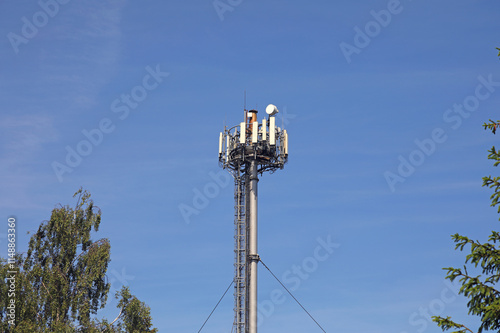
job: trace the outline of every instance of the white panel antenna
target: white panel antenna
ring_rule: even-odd
[[[246,141],[246,134],[245,123],[243,122],[241,123],[240,124],[240,143],[244,144]]]
[[[252,125],[252,143],[257,143],[258,141],[258,126],[259,124],[256,120]]]
[[[269,132],[269,144],[271,145],[275,145],[276,143],[275,123],[275,117],[273,116],[270,117]]]
[[[285,155],[288,155],[288,135],[286,130],[283,131],[284,135],[284,151]]]
[[[219,155],[223,154],[222,153],[223,139],[223,134],[221,131],[219,139]]]
[[[262,125],[262,141],[266,141],[266,135],[267,121],[264,119],[263,118]]]

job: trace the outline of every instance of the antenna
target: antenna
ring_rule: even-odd
[[[275,105],[271,104],[269,104],[266,108],[266,112],[269,116],[273,116],[279,112],[279,111]]]
[[[285,129],[284,118],[284,114],[282,114],[281,117],[282,125],[282,129]]]
[[[247,121],[247,116],[246,101],[246,90],[244,90],[244,122],[246,125]]]
[[[245,92],[245,122],[224,130],[219,136],[219,165],[230,172],[235,179],[234,202],[235,257],[234,268],[234,299],[235,299],[233,328],[236,333],[257,333],[257,267],[260,260],[257,250],[257,197],[258,175],[268,171],[272,173],[279,169],[283,169],[288,160],[288,133],[283,129],[275,126],[275,116],[278,111],[275,105],[270,105],[265,109],[270,121],[263,120],[260,124],[257,119],[257,110],[246,111],[246,90]]]

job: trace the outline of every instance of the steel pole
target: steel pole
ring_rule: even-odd
[[[249,200],[249,253],[248,257],[249,263],[249,286],[248,290],[249,308],[248,333],[257,333],[257,270],[259,258],[257,250],[257,237],[258,189],[258,181],[257,164],[255,160],[252,160],[250,164],[249,177],[250,175]]]

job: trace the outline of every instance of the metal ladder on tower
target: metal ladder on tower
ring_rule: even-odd
[[[234,280],[235,290],[235,316],[233,326],[236,333],[246,333],[248,313],[248,301],[246,298],[246,291],[248,287],[248,281],[247,277],[248,271],[247,263],[248,245],[248,227],[247,220],[248,216],[247,211],[247,195],[246,197],[247,187],[246,175],[239,172],[235,175],[235,197],[235,218],[234,222],[235,226],[235,262],[234,266],[235,272]]]

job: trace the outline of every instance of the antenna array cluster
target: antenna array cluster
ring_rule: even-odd
[[[273,171],[283,168],[288,158],[288,136],[287,131],[277,126],[275,116],[277,108],[275,112],[270,114],[268,118],[258,122],[255,110],[248,111],[247,121],[243,122],[236,126],[229,128],[225,128],[224,132],[221,132],[219,138],[219,163],[221,167],[229,169],[233,171],[243,171],[240,167],[244,167],[246,161],[254,160],[258,165],[258,172]]]

